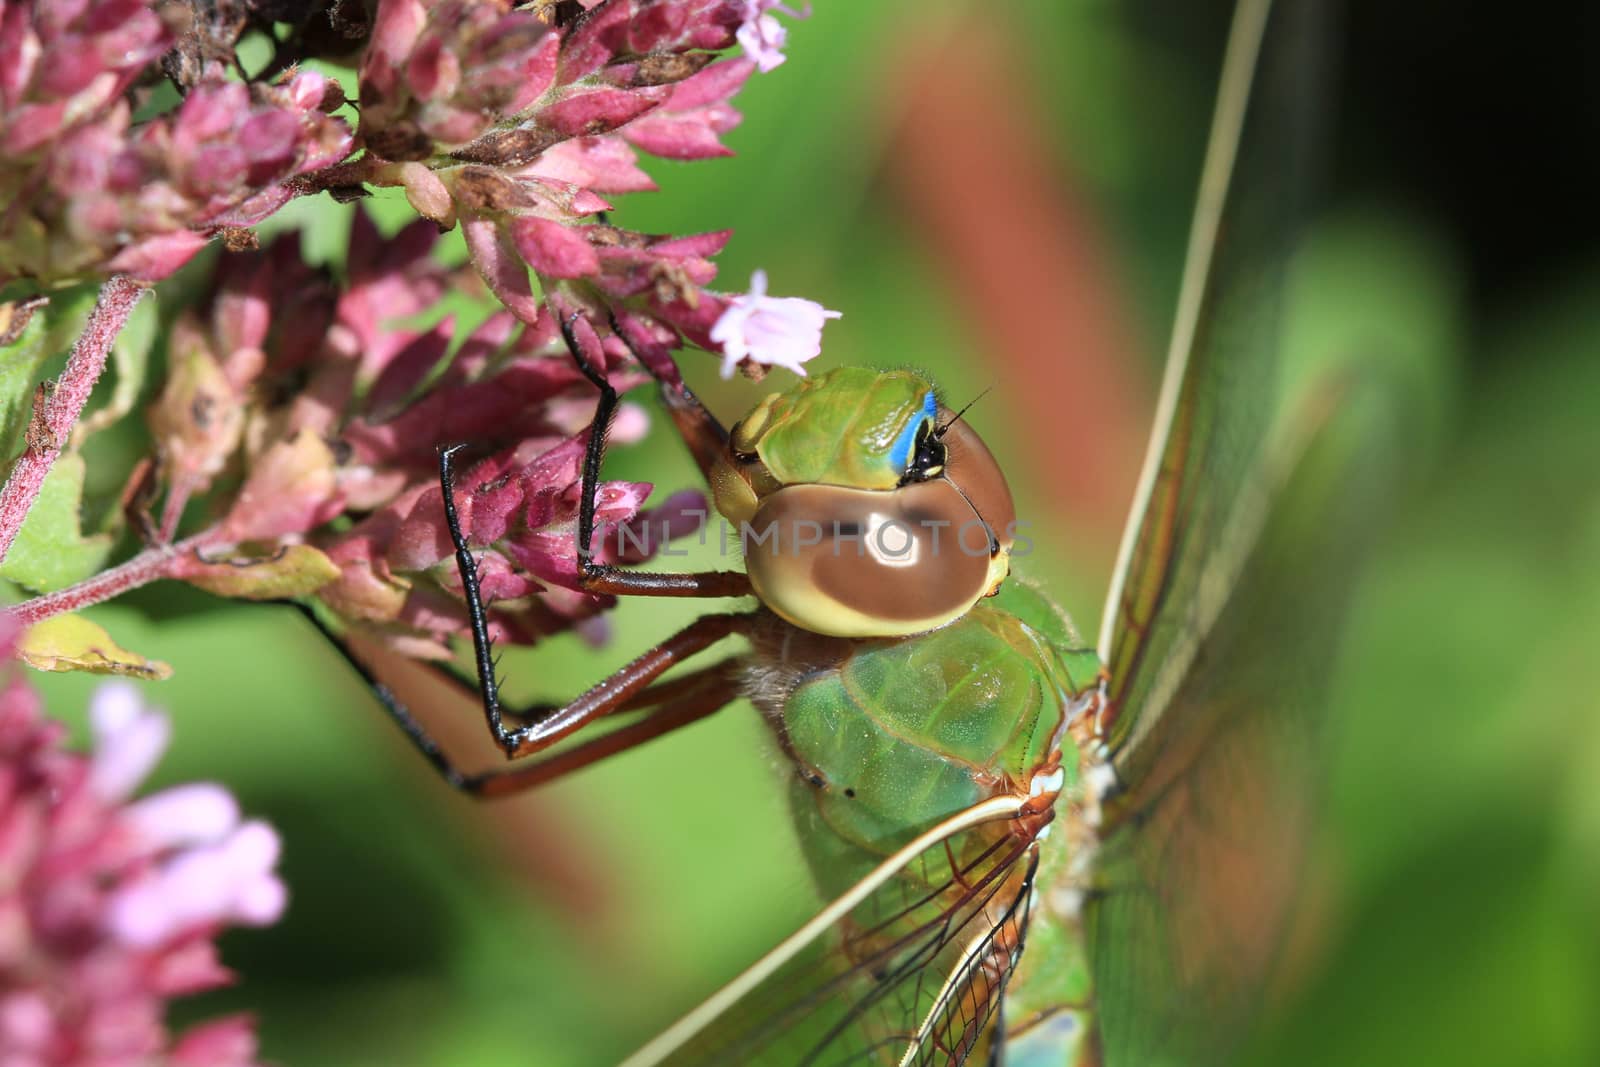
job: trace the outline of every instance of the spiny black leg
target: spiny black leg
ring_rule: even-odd
[[[471,777],[458,770],[396,695],[353,651],[341,635],[332,630],[308,604],[290,602],[337,651],[341,657],[361,678],[384,709],[436,772],[454,789],[465,790]]]
[[[729,635],[748,631],[760,613],[704,615],[640,656],[596,686],[543,718],[511,731],[505,728],[500,709],[488,626],[478,585],[477,564],[469,549],[454,506],[452,455],[460,446],[440,450],[440,476],[447,526],[453,542],[473,637],[475,666],[479,676],[482,703],[491,733],[511,759],[542,750],[633,696],[675,663],[702,650]],[[674,580],[696,576],[648,576]]]
[[[577,546],[579,568],[586,578],[604,570],[593,560],[593,538],[601,465],[618,399],[618,395],[605,376],[594,367],[583,353],[572,326],[580,313],[575,312],[560,320],[560,328],[565,342],[579,370],[600,392],[587,443],[581,475]]]
[[[454,445],[439,450],[439,472],[446,522],[454,547],[472,634],[475,667],[478,675],[481,700],[489,727],[497,742],[509,751],[512,744],[504,727],[498,697],[498,685],[486,615],[482,604],[476,560],[471,554],[461,528],[454,500],[452,456],[465,446]]]
[[[604,375],[598,371],[583,353],[572,326],[580,314],[575,312],[560,321],[560,330],[579,370],[600,392],[587,443],[581,475],[577,545],[578,565],[583,589],[600,594],[690,597],[738,597],[752,594],[747,574],[740,571],[669,573],[627,570],[595,562],[593,542],[601,466],[611,424],[619,397]],[[703,415],[718,436],[712,447],[720,449],[726,441],[726,433],[687,390],[679,387],[683,397]],[[612,319],[618,337],[640,358]],[[701,451],[683,430],[699,462]],[[674,407],[674,418],[682,431],[685,423]],[[668,397],[674,392],[662,383]],[[680,397],[677,404],[687,403]]]

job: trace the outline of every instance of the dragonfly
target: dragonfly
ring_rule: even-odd
[[[639,356],[724,518],[741,529],[746,569],[670,575],[597,563],[595,509],[607,428],[619,400],[575,315],[561,321],[568,349],[600,394],[585,451],[577,540],[584,588],[611,595],[754,598],[754,608],[703,615],[568,703],[518,714],[502,707],[472,549],[455,518],[456,450],[441,452],[440,479],[473,629],[475,662],[488,729],[513,763],[481,774],[459,770],[395,697],[377,688],[389,713],[449,784],[477,796],[499,796],[544,783],[700,720],[746,696],[761,711],[784,757],[797,836],[825,906],[809,922],[627,1060],[626,1067],[672,1064],[1189,1065],[1224,1062],[1248,1031],[1279,960],[1308,834],[1320,700],[1338,608],[1379,490],[1361,472],[1381,451],[1393,405],[1358,351],[1338,351],[1307,368],[1288,366],[1277,309],[1295,231],[1295,170],[1304,155],[1312,0],[1242,0],[1230,31],[1157,417],[1096,644],[1090,645],[1042,590],[1012,572],[1018,521],[1002,469],[969,420],[920,372],[841,368],[770,395],[730,428],[717,421],[667,362]]]

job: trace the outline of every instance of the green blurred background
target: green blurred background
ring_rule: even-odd
[[[1582,35],[1461,16],[1451,6],[1366,4],[1329,30],[1329,52],[1341,69],[1313,238],[1354,280],[1304,292],[1295,312],[1310,324],[1361,315],[1369,299],[1438,370],[1436,390],[1417,405],[1439,440],[1398,502],[1356,599],[1333,693],[1325,816],[1293,958],[1297,975],[1255,1052],[1257,1063],[1599,1063],[1600,722],[1594,664],[1600,631],[1600,262],[1592,241],[1594,170],[1555,163],[1562,138],[1592,137],[1600,94],[1582,65]],[[1020,510],[1049,532],[1028,565],[1092,634],[1153,406],[1229,4],[818,2],[812,19],[792,24],[789,63],[745,89],[732,160],[648,165],[663,189],[624,201],[617,220],[648,232],[736,229],[720,268],[728,290],[764,266],[776,294],[806,294],[845,314],[827,333],[823,364],[924,365],[959,399],[995,387],[972,415],[1012,475]],[[293,906],[277,928],[229,935],[224,956],[244,976],[236,988],[184,1007],[196,1017],[243,1006],[259,1013],[267,1056],[287,1066],[609,1064],[782,934],[809,901],[785,815],[783,771],[747,705],[526,798],[484,809],[459,800],[423,770],[335,655],[288,609],[224,606],[192,592],[158,586],[92,613],[126,645],[173,663],[177,676],[151,691],[179,720],[162,781],[221,778],[282,831]],[[693,607],[625,604],[603,651],[566,636],[506,659],[513,694],[568,696],[694,614]],[[608,472],[673,489],[694,483],[693,469],[661,421],[647,445],[618,451]],[[349,207],[300,203],[272,228],[309,223],[312,255],[339,262]],[[685,371],[713,409],[736,418],[762,387],[717,379],[712,359],[688,356]],[[91,680],[41,678],[53,708],[79,722]],[[365,205],[388,227],[407,217],[403,202],[383,194]],[[492,748],[466,743],[463,760],[488,764]]]

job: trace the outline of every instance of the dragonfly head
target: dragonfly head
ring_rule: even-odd
[[[1008,573],[1015,517],[1011,494],[996,461],[973,429],[939,402],[932,382],[917,372],[843,368],[801,382],[785,392],[769,396],[731,430],[728,451],[711,474],[717,509],[739,529],[748,572],[758,597],[780,616],[809,631],[845,637],[889,637],[928,631],[964,615],[980,598],[995,591]]]

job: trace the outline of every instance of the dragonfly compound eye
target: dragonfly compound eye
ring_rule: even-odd
[[[990,530],[997,553],[1009,551],[1017,525],[1014,503],[1004,476],[992,454],[977,433],[963,421],[947,425],[941,436],[946,449],[944,477],[954,485]]]
[[[820,633],[848,637],[898,636],[930,630],[958,618],[1005,577],[1009,565],[1005,548],[997,548],[989,527],[956,484],[942,476],[888,490],[868,490],[826,485],[789,485],[765,497],[742,534],[747,569],[756,593],[770,609],[799,627]]]

